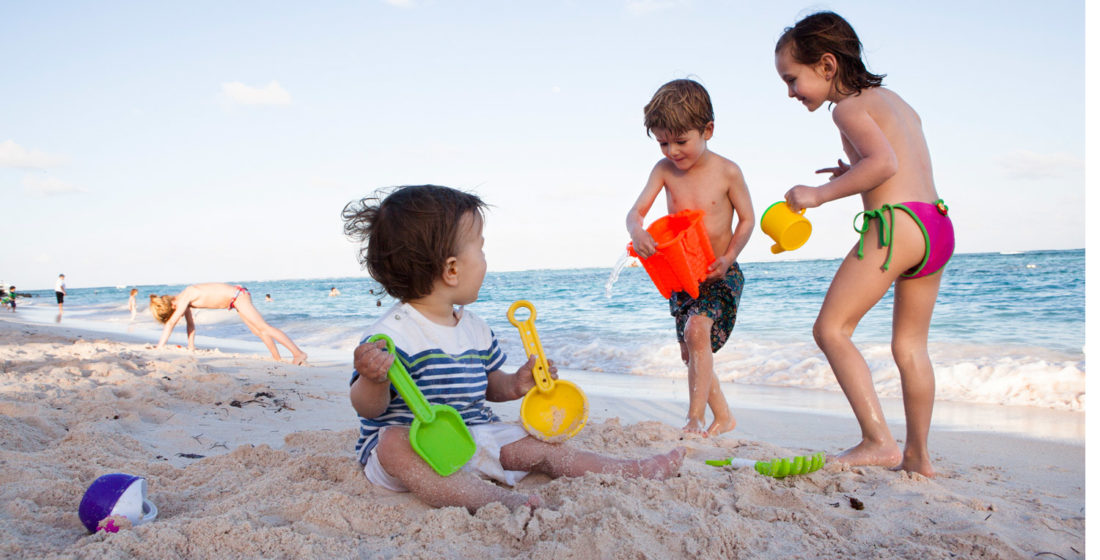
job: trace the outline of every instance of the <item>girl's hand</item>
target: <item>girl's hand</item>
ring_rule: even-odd
[[[708,267],[707,276],[707,280],[721,278],[730,267],[734,259],[724,255],[716,258],[716,260]]]
[[[648,258],[654,254],[657,250],[656,243],[652,236],[648,232],[643,229],[639,228],[639,232],[631,236],[633,247],[636,253],[643,258]]]
[[[803,185],[798,185],[788,190],[784,197],[787,204],[793,212],[799,212],[805,208],[814,208],[820,206],[821,202],[819,198],[819,193],[817,188]]]
[[[815,173],[831,173],[830,180],[835,179],[842,175],[849,170],[851,166],[847,164],[839,158],[837,161],[838,167],[823,168],[815,171]]]
[[[527,394],[536,384],[533,373],[533,370],[537,361],[537,355],[531,355],[526,363],[518,369],[514,377],[514,392],[517,396],[514,398],[520,398]],[[558,379],[557,369],[552,360],[547,360],[549,368],[550,377],[553,379]]]
[[[354,350],[354,368],[361,378],[376,384],[388,383],[388,371],[395,357],[386,350],[386,344],[384,340],[363,343]]]

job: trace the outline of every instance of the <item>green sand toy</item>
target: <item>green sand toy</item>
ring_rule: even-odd
[[[807,474],[821,469],[825,463],[825,452],[819,452],[812,455],[798,456],[787,458],[779,458],[768,461],[757,461],[748,459],[730,458],[719,460],[706,460],[706,464],[713,466],[732,466],[736,468],[752,467],[760,474],[777,478],[781,478],[791,475]]]
[[[414,415],[409,434],[411,446],[440,476],[449,476],[463,467],[472,457],[476,451],[476,444],[460,414],[452,407],[445,405],[431,405],[410,376],[397,355],[393,341],[387,335],[377,334],[369,338],[368,342],[384,340],[388,352],[395,358],[387,373],[391,383],[407,404]]]

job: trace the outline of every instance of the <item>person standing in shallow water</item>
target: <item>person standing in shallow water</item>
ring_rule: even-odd
[[[55,284],[55,295],[59,310],[59,319],[63,312],[63,305],[66,294],[65,274],[60,274]]]
[[[849,23],[833,12],[811,14],[783,32],[775,47],[775,66],[791,97],[814,112],[828,101],[850,165],[839,159],[836,166],[817,170],[831,175],[829,181],[819,186],[796,185],[786,192],[785,201],[796,212],[859,193],[865,210],[857,215],[859,240],[843,259],[828,290],[813,329],[813,337],[825,355],[858,420],[862,434],[861,441],[835,458],[847,464],[886,466],[931,476],[935,475],[927,445],[935,393],[934,373],[927,346],[930,323],[945,266],[954,252],[954,232],[947,208],[934,186],[930,156],[919,116],[898,94],[882,86],[883,75],[871,74],[863,63],[861,42]],[[907,432],[904,451],[900,450],[889,429],[876,394],[869,366],[850,338],[862,318],[894,286],[892,353],[900,373]]]

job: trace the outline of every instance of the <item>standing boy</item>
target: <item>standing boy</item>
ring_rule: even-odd
[[[66,293],[65,278],[65,274],[60,274],[55,284],[55,294],[59,309],[59,318],[63,311],[63,304]]]
[[[709,266],[707,280],[700,286],[698,298],[692,298],[685,292],[674,292],[669,300],[671,313],[675,318],[682,359],[688,366],[689,408],[684,431],[707,436],[731,431],[736,424],[713,368],[713,354],[724,345],[734,325],[744,279],[736,260],[752,233],[754,217],[750,196],[740,169],[734,162],[708,150],[707,141],[713,136],[714,118],[710,97],[704,87],[691,79],[673,80],[659,88],[644,110],[646,132],[657,139],[664,157],[655,165],[643,190],[628,214],[626,223],[635,251],[644,259],[656,253],[656,242],[643,226],[644,218],[663,188],[669,215],[688,209],[704,211],[703,219],[710,243],[718,258]],[[704,429],[706,408],[708,404],[715,419]],[[733,217],[736,212],[738,225],[733,229]]]

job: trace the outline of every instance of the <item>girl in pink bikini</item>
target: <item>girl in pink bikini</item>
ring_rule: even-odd
[[[814,339],[825,354],[859,422],[863,439],[835,459],[849,464],[886,466],[934,476],[927,445],[934,399],[935,380],[927,345],[930,322],[944,268],[954,250],[954,235],[947,208],[935,190],[930,159],[919,116],[899,95],[881,85],[884,75],[871,74],[862,62],[861,43],[849,23],[832,11],[812,14],[783,32],[775,48],[775,65],[790,95],[813,112],[828,101],[850,165],[839,159],[837,166],[817,171],[832,174],[828,182],[819,186],[796,185],[785,194],[786,203],[796,212],[859,193],[865,210],[856,216],[855,228],[860,238],[843,260],[826,295],[813,330]],[[850,338],[860,320],[894,285],[892,352],[900,372],[907,429],[905,448],[900,450],[886,423],[867,364]]]
[[[191,308],[204,309],[224,309],[235,310],[251,332],[261,339],[276,361],[281,360],[276,344],[277,341],[292,352],[292,363],[299,365],[306,362],[307,354],[300,350],[288,336],[281,330],[268,324],[253,305],[249,291],[241,286],[222,283],[205,283],[188,286],[176,296],[150,295],[150,310],[158,321],[165,324],[163,332],[156,349],[163,348],[176,325],[182,317],[186,319],[188,342],[188,348],[194,350],[195,328]]]

